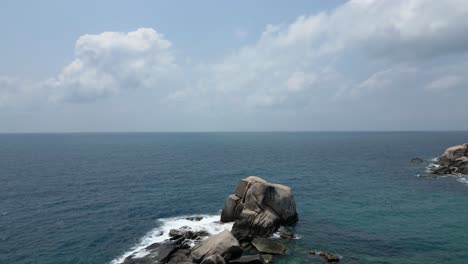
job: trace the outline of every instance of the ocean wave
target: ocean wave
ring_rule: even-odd
[[[468,180],[466,175],[465,175],[454,173],[447,175],[438,175],[437,178],[444,178],[449,176],[454,177],[456,177],[458,182],[462,183],[468,186]],[[441,166],[435,163],[436,162],[440,159],[438,158],[433,158],[431,163],[428,163],[428,164],[426,168],[426,173],[432,173],[432,170],[440,167]]]
[[[149,252],[145,248],[152,244],[162,242],[170,238],[169,233],[171,229],[181,229],[193,231],[205,231],[211,234],[217,234],[227,229],[231,231],[233,223],[221,223],[219,220],[221,215],[185,215],[187,216],[182,216],[158,219],[159,226],[153,229],[143,236],[137,244],[120,256],[110,262],[110,264],[121,264],[128,256],[133,255],[138,258],[146,256]],[[187,219],[193,217],[199,217],[200,216],[204,218],[198,221]]]
[[[436,162],[440,159],[437,157],[430,160],[433,162],[429,162],[427,166],[426,167],[426,173],[431,173],[433,169],[439,168],[441,166],[435,163]]]
[[[460,176],[462,175],[458,176],[457,177],[457,181],[458,181],[466,185],[468,185],[468,179],[464,176]]]

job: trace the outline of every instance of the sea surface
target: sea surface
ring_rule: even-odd
[[[16,264],[37,263],[51,264],[76,263],[116,263],[123,257],[157,239],[159,234],[178,224],[185,225],[184,216],[205,215],[203,224],[213,232],[225,228],[215,222],[227,196],[232,193],[238,180],[250,175],[256,175],[273,182],[289,185],[293,189],[300,219],[294,231],[302,238],[290,241],[288,255],[276,258],[274,263],[324,263],[320,258],[307,255],[309,250],[331,251],[342,256],[341,263],[356,264],[375,263],[414,264],[439,263],[468,264],[468,186],[454,177],[443,177],[436,179],[415,177],[425,171],[426,164],[411,164],[410,160],[415,157],[431,160],[441,154],[447,146],[468,142],[468,132],[321,132],[317,133],[88,133],[66,134],[0,134],[0,263]]]

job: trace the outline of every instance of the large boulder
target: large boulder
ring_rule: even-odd
[[[193,248],[191,255],[194,260],[198,263],[202,261],[206,258],[210,256],[218,254],[227,260],[234,258],[242,254],[242,250],[238,241],[231,233],[230,231],[226,230],[218,234],[213,235],[208,238]]]
[[[282,225],[291,225],[297,222],[298,218],[295,201],[290,187],[283,185],[270,183],[256,176],[251,176],[239,181],[234,194],[229,195],[225,203],[221,216],[221,222],[227,222],[236,221],[232,231],[235,237],[241,241],[253,239],[255,237],[267,237],[274,233]]]
[[[436,174],[459,174],[468,175],[468,143],[465,144],[454,146],[447,148],[441,156],[437,159],[436,163],[438,166],[432,169],[432,172]]]

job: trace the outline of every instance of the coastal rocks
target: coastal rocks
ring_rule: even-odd
[[[291,189],[287,186],[279,184],[270,183],[256,176],[251,176],[239,181],[234,194],[229,195],[225,203],[221,216],[221,222],[227,222],[236,221],[232,231],[235,237],[240,241],[251,240],[256,237],[267,237],[273,234],[282,225],[291,225],[297,222],[298,218],[295,202]]]
[[[206,258],[212,255],[218,254],[227,260],[240,256],[242,254],[242,250],[239,243],[235,237],[227,229],[219,234],[213,235],[208,238],[198,245],[194,247],[191,254],[193,259],[197,262],[200,262]]]
[[[431,169],[431,172],[435,174],[457,174],[468,175],[468,143],[465,144],[453,146],[446,149],[443,154],[439,157],[435,163],[437,165]]]
[[[294,234],[294,230],[291,226],[298,220],[294,198],[290,188],[283,185],[270,183],[256,176],[251,176],[239,181],[234,193],[228,196],[223,209],[220,222],[215,219],[208,223],[215,224],[215,229],[211,226],[202,228],[209,216],[202,216],[182,217],[179,224],[171,224],[172,229],[166,229],[160,234],[156,242],[145,248],[136,250],[120,263],[127,264],[195,264],[258,264],[273,263],[273,256],[286,254],[286,243],[292,239],[297,238]],[[228,230],[232,224],[226,224],[222,222],[233,222],[232,231]],[[207,230],[214,233],[224,229],[224,231],[211,235]],[[194,221],[192,226],[187,220]]]
[[[260,253],[264,253],[278,255],[283,255],[285,254],[287,249],[285,245],[282,243],[276,240],[267,238],[256,238],[252,240],[252,244]]]

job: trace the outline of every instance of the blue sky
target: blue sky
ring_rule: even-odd
[[[289,130],[468,130],[467,96],[468,2],[460,0],[439,1],[409,0],[382,1],[363,0],[359,1],[196,1],[80,1],[3,1],[0,11],[0,29],[4,37],[0,43],[0,132],[145,131],[220,131]]]
[[[238,48],[241,44],[254,41],[267,24],[276,24],[293,21],[298,15],[314,13],[331,8],[345,1],[297,1],[292,5],[284,1],[175,1],[94,1],[41,1],[7,0],[2,2],[0,13],[0,29],[6,37],[0,44],[2,59],[0,66],[0,74],[38,79],[55,74],[73,58],[73,47],[78,37],[84,34],[97,34],[107,31],[129,32],[141,27],[154,28],[161,32],[174,43],[178,54],[200,60],[209,60],[219,57],[231,50]],[[241,38],[237,37],[238,33],[246,35]]]

